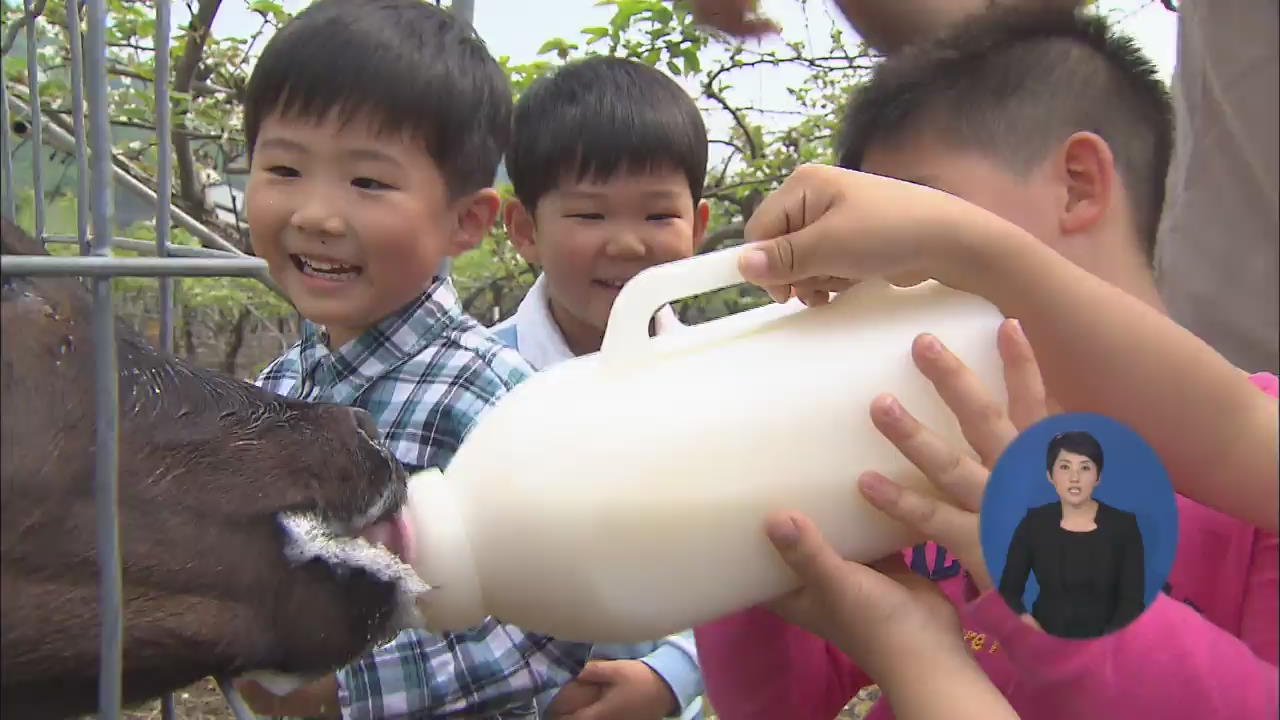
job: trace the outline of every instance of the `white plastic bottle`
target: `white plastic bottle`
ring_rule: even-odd
[[[741,283],[735,248],[647,269],[627,283],[614,304],[601,352],[563,362],[525,381],[480,419],[444,474],[430,469],[411,478],[407,514],[416,538],[415,571],[433,588],[420,603],[428,627],[435,631],[464,629],[489,616],[565,640],[627,643],[661,637],[769,599],[797,586],[762,531],[764,518],[773,509],[798,509],[812,518],[847,559],[869,562],[918,540],[864,501],[855,490],[855,478],[869,468],[923,489],[926,481],[870,423],[869,404],[878,393],[892,392],[925,424],[965,448],[957,423],[909,357],[913,339],[921,332],[933,332],[970,367],[1000,401],[1005,398],[995,335],[1003,316],[985,300],[930,282],[903,290],[878,281],[859,284],[822,308],[770,305],[653,338],[647,332],[652,312],[669,301]]]

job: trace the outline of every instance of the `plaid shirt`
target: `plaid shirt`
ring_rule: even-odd
[[[305,321],[301,341],[265,369],[257,382],[261,387],[289,397],[361,407],[372,414],[388,447],[409,471],[446,466],[480,414],[530,373],[527,365],[463,312],[449,280],[437,280],[420,297],[336,351],[329,351],[323,330]],[[527,633],[489,618],[479,627],[465,632],[436,635],[409,629],[337,673],[343,717],[356,719],[447,716],[497,718],[534,717],[533,698],[541,691],[564,684],[583,667],[592,646],[565,642]]]

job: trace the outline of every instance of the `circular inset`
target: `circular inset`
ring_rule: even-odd
[[[987,566],[998,591],[1014,611],[1054,636],[1083,639],[1097,637],[1121,629],[1139,616],[1162,590],[1171,568],[1177,544],[1177,507],[1166,469],[1150,446],[1133,430],[1112,418],[1088,413],[1069,413],[1049,417],[1026,429],[1009,445],[993,467],[983,499],[980,520],[980,537]]]

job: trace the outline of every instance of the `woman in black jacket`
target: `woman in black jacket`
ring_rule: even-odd
[[[1144,609],[1144,555],[1142,539],[1135,515],[1097,501],[1091,497],[1103,470],[1103,451],[1097,440],[1085,431],[1060,432],[1050,441],[1045,458],[1048,481],[1055,486],[1060,501],[1029,509],[1013,535],[998,590],[1014,610],[1049,633],[1059,637],[1092,638],[1122,628],[1136,618]],[[1021,601],[1030,571],[1035,573],[1040,592],[1029,615]]]

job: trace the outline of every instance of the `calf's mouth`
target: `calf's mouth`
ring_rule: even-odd
[[[431,589],[411,567],[415,547],[412,529],[401,506],[404,495],[392,484],[371,507],[349,520],[326,519],[317,511],[286,511],[278,513],[277,519],[284,532],[284,554],[292,565],[300,566],[313,560],[323,561],[341,578],[361,571],[396,587],[395,605],[387,629],[389,635],[404,629],[423,626],[422,617],[415,599]],[[274,694],[284,695],[308,684],[317,678],[271,671],[254,671],[241,676],[255,681]]]
[[[411,566],[415,546],[412,529],[402,509],[404,494],[394,483],[366,510],[347,520],[327,518],[315,511],[286,511],[278,514],[278,521],[284,531],[284,554],[291,564],[298,566],[314,560],[322,560],[340,577],[346,577],[356,571],[363,571],[371,576],[395,585],[397,589],[397,604],[391,622],[397,630],[421,624],[415,598],[429,590],[429,586],[421,580]]]

